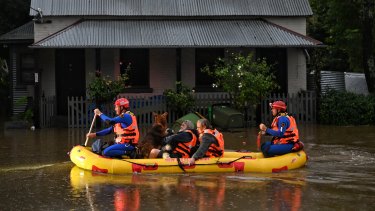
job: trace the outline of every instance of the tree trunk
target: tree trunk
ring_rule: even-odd
[[[362,35],[363,37],[362,43],[363,49],[363,64],[364,72],[369,92],[371,93],[375,93],[375,76],[374,57],[373,52],[374,54],[373,44],[374,40],[373,36],[374,16],[374,11],[375,13],[373,0],[364,0],[363,7],[363,23],[362,21],[363,31]]]

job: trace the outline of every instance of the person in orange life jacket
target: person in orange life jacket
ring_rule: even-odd
[[[103,155],[109,157],[119,157],[126,154],[130,154],[131,152],[135,152],[135,146],[137,145],[139,138],[139,132],[135,115],[129,111],[129,101],[125,98],[119,98],[114,102],[115,111],[118,116],[111,118],[102,113],[99,109],[94,109],[94,114],[98,116],[105,122],[111,126],[98,132],[94,133],[88,133],[86,137],[93,138],[99,136],[104,136],[114,132],[116,136],[115,140],[116,144],[110,146],[104,149]]]
[[[207,119],[199,119],[197,122],[197,128],[199,135],[199,147],[195,153],[192,156],[189,161],[189,165],[194,165],[196,160],[200,158],[207,157],[222,157],[224,153],[224,141],[223,136],[220,132],[215,129],[212,129],[212,127],[210,123]]]
[[[294,118],[286,113],[286,104],[282,101],[275,101],[274,103],[270,103],[271,111],[274,119],[271,125],[271,128],[267,128],[262,122],[259,127],[263,134],[268,134],[273,136],[272,141],[269,141],[262,144],[261,149],[265,157],[271,157],[277,155],[281,155],[295,151],[300,151],[303,147],[303,143],[299,141],[299,134],[297,126]]]
[[[166,158],[189,158],[195,152],[197,144],[197,137],[199,136],[197,130],[195,130],[193,124],[190,120],[186,120],[181,123],[179,133],[168,136],[163,139],[163,146],[161,150],[155,149],[152,150],[151,154],[156,154],[156,157],[161,158],[161,157]]]

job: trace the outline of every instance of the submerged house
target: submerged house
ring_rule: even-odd
[[[223,57],[229,52],[253,52],[258,59],[265,57],[270,63],[277,64],[273,67],[283,93],[296,93],[307,88],[306,65],[308,54],[306,49],[318,46],[323,43],[306,36],[306,17],[313,15],[308,0],[100,0],[31,0],[30,15],[34,17],[34,23],[21,26],[32,28],[33,40],[25,40],[23,47],[9,44],[10,56],[10,68],[12,72],[12,96],[17,97],[21,95],[44,97],[55,96],[57,109],[54,115],[61,116],[67,115],[67,97],[72,96],[86,96],[86,87],[97,71],[114,78],[122,74],[128,64],[132,63],[127,93],[136,93],[150,96],[162,94],[165,89],[173,89],[177,80],[199,92],[213,92],[212,81],[201,73],[200,69],[207,64],[212,64],[219,57]],[[0,42],[13,42],[7,35],[0,36]],[[17,37],[17,33],[13,31],[8,33],[16,33],[11,38]],[[18,112],[14,106],[13,112]]]

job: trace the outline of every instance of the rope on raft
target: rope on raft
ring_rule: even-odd
[[[228,162],[220,162],[220,157],[215,163],[211,163],[193,164],[196,165],[209,165],[226,164],[230,164],[239,160],[246,158],[252,158],[252,156],[244,156],[240,157]],[[166,167],[179,166],[185,173],[185,168],[184,170],[183,166],[190,166],[187,164],[183,164],[180,159],[181,158],[177,158],[177,166],[176,164],[162,165],[158,165],[158,167]],[[128,160],[121,160],[132,164],[143,166],[146,167],[152,167],[156,165],[154,164],[147,164],[139,163]]]

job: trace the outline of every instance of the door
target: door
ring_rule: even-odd
[[[256,50],[256,58],[266,58],[268,64],[272,65],[271,72],[273,72],[276,77],[276,82],[277,80],[279,87],[280,85],[280,90],[278,90],[282,93],[287,93],[288,74],[287,69],[287,52],[285,48],[259,48],[257,49]]]
[[[85,97],[85,58],[84,49],[57,49],[56,52],[56,59],[55,57],[56,65],[56,89],[57,111],[57,115],[67,116],[68,111],[67,96],[80,96]]]

